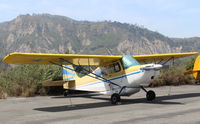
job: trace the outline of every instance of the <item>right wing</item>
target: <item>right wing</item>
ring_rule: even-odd
[[[168,61],[170,59],[177,59],[186,57],[194,55],[196,55],[199,53],[197,52],[189,52],[187,53],[172,53],[162,54],[158,54],[142,55],[135,55],[133,56],[137,61],[145,63],[153,63],[163,61]]]

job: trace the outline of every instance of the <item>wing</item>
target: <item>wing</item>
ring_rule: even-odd
[[[198,54],[198,52],[189,52],[187,53],[173,53],[163,54],[159,54],[143,55],[137,55],[133,56],[135,59],[141,63],[151,63],[149,62],[154,63],[152,62],[156,63],[155,62],[167,61],[171,59],[177,59],[186,57]]]
[[[74,64],[79,65],[103,65],[103,64],[112,62],[120,59],[121,57],[122,56],[117,56],[99,55],[88,55],[70,54],[53,54],[35,53],[11,53],[3,59],[4,62],[8,64],[54,64],[69,65],[69,63],[61,60],[64,59]]]
[[[123,57],[121,56],[102,55],[88,55],[70,54],[53,54],[35,53],[11,53],[3,59],[4,62],[8,64],[55,64],[68,65],[70,64],[66,62],[61,59],[64,59],[74,64],[79,65],[98,65],[98,66],[113,62],[121,59]],[[139,61],[140,62],[147,62],[145,63],[151,62],[155,62],[169,60],[167,59],[173,58],[175,59],[189,56],[194,55],[199,53],[196,52],[192,52],[188,53],[180,53],[162,54],[143,55],[134,55],[133,57]]]

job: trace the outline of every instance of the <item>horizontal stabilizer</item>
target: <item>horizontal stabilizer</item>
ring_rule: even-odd
[[[45,81],[41,84],[46,87],[57,86],[63,86],[64,89],[69,89],[75,87],[75,81],[74,80],[66,81],[61,80],[55,81],[54,81],[49,80]]]
[[[63,86],[64,82],[65,83],[67,82],[62,80],[55,81],[49,80],[47,80],[43,82],[42,85],[45,86]]]
[[[200,72],[200,70],[189,70],[183,73],[186,74],[192,74],[198,72]]]

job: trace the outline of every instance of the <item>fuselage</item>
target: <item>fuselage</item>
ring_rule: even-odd
[[[75,76],[75,80],[74,85],[68,87],[67,89],[79,90],[86,91],[100,92],[101,93],[110,95],[114,93],[120,92],[121,88],[122,87],[126,87],[121,94],[122,95],[130,95],[135,93],[139,91],[141,86],[149,86],[150,83],[159,75],[160,69],[163,65],[155,64],[145,64],[143,65],[139,64],[131,65],[130,63],[126,63],[127,65],[129,64],[130,66],[125,68],[122,62],[120,61],[116,61],[118,62],[115,62],[110,65],[99,67],[96,69],[90,74],[86,75],[82,77]],[[94,78],[94,74],[102,77],[102,79],[97,78]]]

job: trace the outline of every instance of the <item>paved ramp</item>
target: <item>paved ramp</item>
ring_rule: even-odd
[[[10,124],[17,123],[39,124],[44,123],[49,124],[53,123],[76,124],[93,124],[91,123],[100,124],[127,124],[132,123],[137,124],[159,124],[178,123],[182,124],[195,123],[200,123],[200,85],[193,85],[189,86],[185,85],[187,86],[168,87],[152,88],[156,92],[158,97],[155,101],[151,102],[147,102],[145,98],[145,93],[141,91],[137,94],[133,95],[130,97],[122,97],[122,103],[119,105],[111,105],[109,101],[110,98],[106,96],[93,94],[92,96],[86,95],[79,96],[75,96],[71,98],[71,102],[69,98],[65,98],[61,96],[47,97],[17,98],[9,98],[5,100],[0,100],[0,123]],[[73,105],[71,105],[72,101]]]

